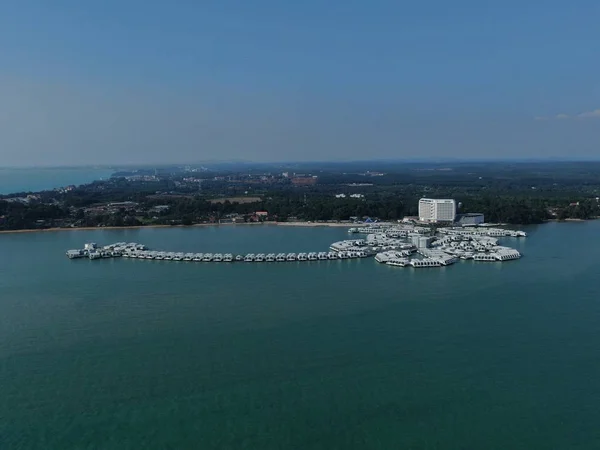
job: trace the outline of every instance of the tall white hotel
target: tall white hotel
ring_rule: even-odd
[[[452,199],[433,199],[423,198],[419,200],[419,217],[420,221],[429,222],[452,222],[455,220],[456,212],[456,202]]]

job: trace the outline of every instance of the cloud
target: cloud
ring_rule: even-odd
[[[596,110],[581,113],[577,115],[577,117],[582,118],[600,118],[600,109],[594,109]]]
[[[533,120],[558,120],[577,119],[600,118],[600,109],[595,109],[595,110],[579,113],[574,115],[570,115],[562,113],[552,116],[548,117],[544,116],[535,116]]]

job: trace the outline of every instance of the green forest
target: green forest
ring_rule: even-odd
[[[70,227],[125,226],[160,224],[186,225],[233,220],[238,221],[285,221],[289,220],[312,221],[343,221],[367,218],[393,221],[408,216],[416,216],[419,197],[454,198],[459,206],[457,213],[484,213],[487,223],[534,224],[549,220],[588,219],[600,216],[600,165],[562,165],[459,165],[451,170],[431,170],[400,167],[394,172],[366,178],[364,174],[320,169],[316,184],[305,186],[292,186],[287,178],[259,175],[263,181],[257,182],[253,173],[243,175],[229,171],[215,172],[200,184],[185,183],[185,177],[178,173],[165,173],[153,182],[133,181],[121,176],[80,186],[70,190],[15,194],[0,196],[0,230],[9,230]],[[267,215],[255,216],[255,211],[265,211]],[[350,194],[359,194],[360,198],[351,198]],[[227,177],[236,181],[223,181]],[[248,202],[245,198],[258,200]]]

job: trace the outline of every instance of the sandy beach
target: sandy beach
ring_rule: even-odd
[[[348,223],[332,223],[310,222],[275,222],[273,223],[279,226],[284,226],[307,227],[356,227],[358,224]]]
[[[188,225],[147,225],[116,227],[74,227],[58,228],[36,229],[8,230],[1,230],[0,234],[29,233],[45,233],[52,232],[75,231],[113,230],[133,229],[152,228],[188,228],[199,227],[222,226],[279,226],[302,227],[349,227],[356,226],[356,224],[344,223],[330,223],[308,222],[247,222],[245,223],[212,223]]]
[[[195,227],[246,226],[276,226],[299,227],[326,227],[347,228],[361,226],[361,224],[349,223],[334,223],[312,222],[297,222],[256,222],[234,223],[210,223],[187,225],[147,225],[116,227],[81,227],[34,229],[12,230],[1,230],[0,234],[31,233],[64,232],[62,231],[81,231],[130,229],[153,228],[191,228]],[[562,222],[584,222],[588,220],[598,220],[600,217],[595,217],[590,219],[564,219]],[[547,222],[560,222],[562,220],[552,219],[548,219]],[[496,226],[508,226],[508,224],[493,224]]]

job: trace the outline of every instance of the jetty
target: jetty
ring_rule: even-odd
[[[83,249],[69,250],[65,253],[69,259],[75,259],[86,258],[92,260],[107,258],[115,258],[119,257],[144,260],[171,261],[198,262],[242,262],[247,263],[309,261],[364,258],[370,255],[365,251],[353,252],[349,251],[329,252],[325,253],[321,252],[281,253],[259,253],[237,254],[225,253],[194,253],[172,252],[149,250],[146,246],[135,243],[118,243],[100,247],[94,243],[87,243]]]

